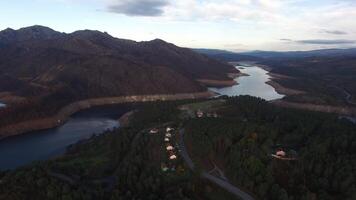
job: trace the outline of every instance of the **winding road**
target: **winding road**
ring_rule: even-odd
[[[346,102],[350,105],[356,106],[356,102],[355,104],[352,100],[352,94],[351,94],[344,88],[342,88],[338,86],[333,85],[332,87],[333,87],[342,92],[345,96],[344,98]]]
[[[203,171],[200,176],[212,182],[241,199],[246,200],[255,200],[252,196],[233,185],[231,184],[227,181],[214,176],[208,173]],[[180,147],[180,153],[182,157],[185,161],[189,168],[193,171],[194,169],[194,164],[187,151],[185,146],[184,139],[184,134],[185,130],[181,129],[179,132],[179,139],[178,143]]]

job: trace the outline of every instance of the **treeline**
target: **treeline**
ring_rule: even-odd
[[[192,120],[186,123],[187,131],[186,137],[192,142],[193,155],[215,161],[219,161],[230,179],[237,185],[254,194],[261,199],[281,200],[289,199],[356,199],[356,162],[355,158],[356,146],[356,127],[349,122],[339,120],[336,116],[310,112],[278,108],[273,106],[262,100],[247,96],[227,99],[226,108],[220,111],[222,118],[214,119],[208,118]],[[272,158],[271,154],[276,152],[277,148],[282,148],[287,152],[297,152],[296,161],[285,161]]]

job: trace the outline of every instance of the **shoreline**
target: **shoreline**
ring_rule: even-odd
[[[290,77],[285,75],[273,73],[271,72],[271,68],[267,66],[258,64],[255,65],[267,71],[268,73],[266,74],[270,76],[269,81],[266,82],[266,85],[267,84],[274,88],[275,90],[278,94],[287,96],[294,95],[304,94],[307,92],[288,88],[283,86],[274,80],[283,79],[291,79],[294,77]]]
[[[306,110],[318,112],[330,113],[342,115],[351,116],[356,116],[356,108],[350,107],[339,106],[323,105],[316,104],[302,103],[291,102],[283,100],[273,100],[275,101],[271,101],[271,103],[277,106],[288,108],[292,108]]]
[[[238,73],[228,73],[227,76],[232,79],[230,80],[222,80],[204,79],[197,79],[196,81],[203,85],[203,86],[208,87],[221,88],[225,87],[229,87],[234,86],[239,84],[237,80],[236,79],[243,76],[249,76],[249,75],[245,73],[240,72]]]
[[[130,124],[131,117],[138,111],[136,110],[133,110],[129,111],[123,114],[118,120],[120,127],[128,127]]]
[[[207,87],[228,87],[233,86],[239,84],[234,80],[220,80],[204,79],[197,79],[196,81],[203,85]]]
[[[162,101],[180,100],[191,99],[199,99],[208,98],[214,96],[213,92],[207,91],[203,92],[191,93],[169,94],[147,95],[125,96],[113,97],[109,97],[90,99],[75,102],[68,105],[60,109],[60,111],[55,115],[50,117],[28,120],[21,122],[0,127],[0,140],[13,136],[29,133],[35,131],[44,130],[57,127],[65,123],[70,116],[80,111],[94,107],[99,106],[120,104],[127,103],[145,102]]]
[[[288,88],[285,87],[281,85],[275,81],[274,80],[273,76],[269,75],[271,76],[270,80],[265,83],[267,84],[274,88],[277,93],[281,95],[289,96],[294,95],[305,94],[305,92],[303,91],[296,90]]]

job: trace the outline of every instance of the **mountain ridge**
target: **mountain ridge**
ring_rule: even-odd
[[[55,114],[60,108],[73,102],[93,98],[138,95],[171,94],[204,92],[208,89],[196,80],[205,79],[223,81],[233,80],[227,74],[240,72],[231,65],[215,60],[186,48],[182,48],[159,39],[143,42],[138,42],[130,40],[116,38],[104,32],[87,30],[77,31],[69,34],[57,32],[50,28],[39,26],[34,26],[17,30],[6,30],[0,32],[0,53],[0,94],[3,94],[1,99],[9,105],[4,109],[0,110],[0,118],[6,116],[10,121],[23,120],[33,115],[46,116]],[[24,117],[20,117],[16,113],[20,113]],[[23,101],[10,101],[14,99]]]

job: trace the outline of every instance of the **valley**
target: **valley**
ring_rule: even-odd
[[[0,200],[356,200],[356,20],[356,0],[178,0],[12,0],[0,2],[0,126]]]
[[[104,32],[85,30],[68,33],[61,33],[42,26],[0,30],[0,199],[9,200],[25,199],[29,196],[33,199],[216,199],[265,199],[269,200],[300,199],[353,199],[355,195],[354,165],[355,135],[355,62],[352,51],[333,50],[302,52],[256,52],[236,53],[218,50],[182,48],[159,39],[141,42],[116,38]]]

